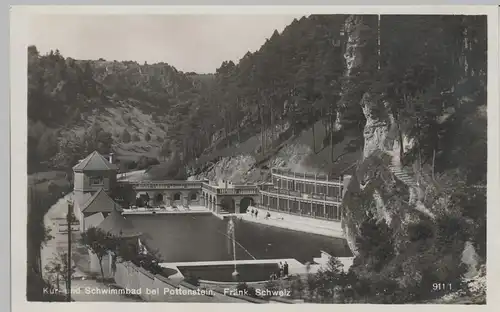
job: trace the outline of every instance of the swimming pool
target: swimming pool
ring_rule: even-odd
[[[215,265],[213,266],[179,266],[178,268],[181,273],[185,276],[191,275],[201,280],[221,282],[236,282],[232,274],[234,271],[234,265]],[[272,263],[258,263],[254,264],[241,264],[237,265],[237,270],[239,274],[238,279],[239,280],[247,282],[259,282],[268,280],[271,274],[274,273],[278,274],[279,270],[278,264]]]
[[[231,245],[227,236],[227,220],[222,220],[212,215],[170,215],[126,215],[127,219],[131,220],[135,228],[144,234],[144,239],[149,247],[158,251],[163,262],[221,261],[226,260],[233,260]],[[236,260],[265,259],[277,259],[292,258],[304,263],[320,256],[320,250],[324,250],[334,256],[347,257],[352,255],[344,239],[335,238],[290,230],[239,220],[235,220]]]

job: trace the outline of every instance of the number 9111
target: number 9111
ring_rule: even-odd
[[[452,290],[452,284],[450,283],[433,283],[432,286],[432,290],[435,291],[447,291]]]

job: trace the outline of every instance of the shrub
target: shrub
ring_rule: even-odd
[[[132,170],[137,169],[137,162],[133,161],[129,162],[128,163],[128,169]]]
[[[159,164],[159,163],[158,159],[144,156],[141,156],[138,161],[137,168],[139,170],[146,169],[150,167],[151,166]]]
[[[186,272],[186,274],[184,274],[184,281],[194,286],[198,286],[200,285],[199,278],[195,276],[189,272]]]
[[[248,286],[245,282],[241,282],[237,285],[236,290],[239,292],[245,293],[245,289],[248,296],[256,298],[258,298],[257,293],[255,288],[251,286]]]
[[[242,292],[240,291],[244,291],[248,289],[248,285],[244,282],[240,282],[239,284],[238,282],[237,288],[236,286],[237,291]]]
[[[270,292],[271,293],[277,291],[279,291],[281,287],[280,286],[279,282],[274,280],[270,280],[265,283],[264,288]],[[269,296],[271,295],[266,295]]]
[[[249,296],[254,297],[254,298],[258,297],[256,291],[256,289],[254,287],[250,286],[249,286],[247,291]]]

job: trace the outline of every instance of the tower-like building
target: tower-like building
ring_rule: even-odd
[[[108,193],[116,183],[117,167],[99,153],[99,152],[95,151],[89,155],[73,167],[74,179],[74,192],[90,193],[94,193],[102,189]],[[112,158],[112,153],[110,159]]]
[[[84,231],[91,226],[97,226],[113,211],[121,211],[122,208],[109,196],[109,193],[117,182],[116,181],[117,167],[111,162],[99,153],[96,150],[74,166],[73,171],[74,188],[73,201],[74,207],[73,211],[76,218],[80,223],[80,231]]]

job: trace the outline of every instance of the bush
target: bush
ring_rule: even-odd
[[[184,274],[184,281],[194,286],[198,286],[200,285],[199,278],[195,276],[189,272],[186,272],[186,274]]]
[[[264,287],[267,291],[268,289],[270,293],[277,291],[279,291],[281,287],[280,286],[279,282],[274,280],[270,280],[265,283]]]
[[[239,282],[236,288],[238,292],[240,292],[244,291],[248,289],[248,285],[244,282],[240,282],[240,284]]]
[[[141,156],[138,161],[137,166],[137,170],[141,170],[146,169],[154,165],[158,165],[160,163],[158,159],[144,156]]]
[[[133,161],[132,161],[128,163],[128,169],[132,170],[137,169],[137,162]]]
[[[252,297],[256,298],[258,297],[256,291],[256,289],[254,287],[250,286],[248,288],[248,295]]]

